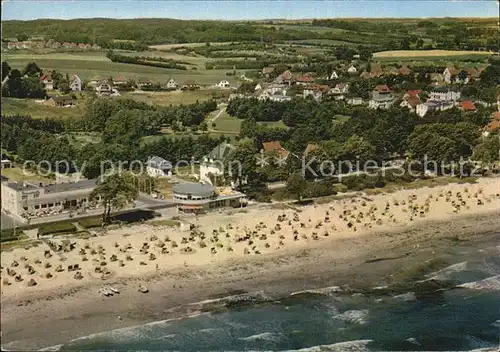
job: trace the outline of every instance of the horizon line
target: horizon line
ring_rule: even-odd
[[[278,20],[287,21],[296,21],[300,20],[305,21],[321,19],[322,20],[328,19],[357,20],[380,19],[408,20],[417,19],[496,19],[499,17],[493,16],[444,16],[442,17],[436,16],[430,17],[315,17],[293,18],[285,18],[249,19],[251,18],[243,19],[223,19],[219,18],[207,19],[208,18],[200,19],[187,19],[168,17],[125,17],[121,18],[111,17],[102,17],[58,18],[47,18],[25,19],[17,19],[1,20],[4,22],[18,21],[23,22],[47,20],[69,21],[76,20],[93,20],[97,19],[114,20],[124,20],[157,19],[175,20],[182,21],[219,21],[228,22],[251,21],[257,22],[262,21],[274,21]]]

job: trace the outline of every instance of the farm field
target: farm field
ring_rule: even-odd
[[[166,44],[152,45],[148,47],[150,48],[158,50],[169,50],[181,47],[197,47],[206,45],[206,43],[184,43],[180,44]],[[234,42],[210,42],[210,45],[227,45],[232,43]]]
[[[80,117],[83,113],[82,108],[83,104],[81,104],[71,108],[59,107],[53,107],[34,102],[35,100],[9,98],[1,98],[2,106],[2,114],[7,115],[29,115],[34,118],[63,118]]]
[[[141,79],[146,79],[156,82],[166,82],[172,77],[180,84],[190,81],[205,85],[214,84],[218,83],[222,79],[226,79],[226,72],[229,70],[205,70],[203,65],[199,70],[183,70],[171,69],[113,62],[106,58],[104,53],[97,53],[93,52],[88,55],[82,55],[82,53],[57,53],[36,55],[18,54],[3,54],[3,60],[7,61],[12,68],[18,69],[22,69],[29,63],[34,61],[43,69],[48,71],[55,70],[63,73],[74,74],[78,74],[83,80],[88,80],[97,76],[103,77],[107,77],[119,75],[136,80]],[[192,57],[178,55],[180,59],[189,61]]]
[[[472,51],[462,51],[440,50],[396,50],[394,51],[386,51],[374,53],[373,57],[378,59],[381,58],[403,58],[408,57],[412,58],[419,57],[428,57],[426,58],[435,57],[453,57],[455,60],[455,56],[476,55],[484,56],[488,56],[496,54],[492,52]]]
[[[161,92],[130,92],[122,93],[122,98],[128,98],[143,102],[166,106],[171,105],[187,105],[212,99],[227,99],[231,92],[230,90],[212,89],[201,89],[203,90],[191,91],[183,91]]]

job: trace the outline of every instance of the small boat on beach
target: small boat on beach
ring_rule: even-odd
[[[143,285],[139,285],[138,291],[143,293],[147,293],[149,291],[147,287]]]

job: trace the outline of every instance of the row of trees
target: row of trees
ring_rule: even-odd
[[[181,65],[178,61],[172,59],[168,59],[160,57],[152,57],[132,56],[122,55],[110,50],[106,55],[112,62],[116,62],[123,63],[139,65],[155,67],[171,69],[186,70],[188,69],[185,65]]]

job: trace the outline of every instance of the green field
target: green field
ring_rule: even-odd
[[[90,52],[92,53],[57,53],[36,55],[3,53],[2,60],[7,61],[12,68],[22,69],[30,62],[36,62],[38,66],[45,70],[56,70],[63,73],[76,74],[86,81],[97,76],[105,78],[120,75],[128,79],[147,79],[155,82],[164,83],[173,77],[180,85],[190,80],[203,85],[217,84],[220,80],[227,78],[226,73],[230,70],[205,70],[203,66],[199,66],[199,70],[184,70],[170,69],[112,62],[106,58],[105,53]],[[193,58],[186,56],[177,56],[188,61]],[[197,62],[201,65],[202,60],[200,58]],[[161,56],[158,52],[157,56]]]
[[[34,118],[57,118],[80,117],[83,113],[82,109],[84,104],[77,104],[77,106],[71,108],[46,106],[40,103],[36,103],[35,100],[8,98],[1,98],[2,105],[1,109],[2,115],[29,115]]]
[[[2,176],[8,177],[10,182],[15,182],[26,181],[31,182],[35,184],[43,183],[44,184],[48,184],[53,182],[53,180],[47,177],[42,176],[34,171],[28,170],[24,170],[18,167],[13,167],[11,168],[6,168],[1,170]]]
[[[221,133],[234,134],[239,134],[241,126],[242,120],[236,118],[231,116],[225,111],[214,121],[215,125],[214,130]],[[213,115],[218,114],[219,110],[211,114]],[[210,125],[209,128],[213,128]]]
[[[202,89],[204,90],[190,91],[155,92],[130,92],[122,93],[122,98],[128,98],[143,102],[166,106],[171,105],[178,105],[182,104],[185,105],[194,104],[194,103],[212,99],[227,99],[231,91],[218,89]]]

